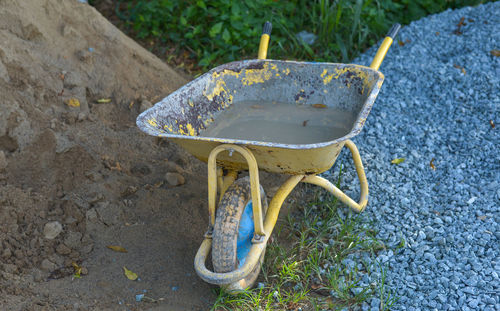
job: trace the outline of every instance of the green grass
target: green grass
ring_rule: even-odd
[[[259,280],[266,286],[248,290],[237,296],[226,293],[221,289],[217,289],[217,298],[212,310],[336,310],[358,306],[374,297],[378,297],[381,301],[380,310],[388,310],[398,299],[386,284],[386,272],[388,268],[376,262],[377,253],[385,248],[384,243],[376,238],[376,233],[363,216],[352,212],[323,190],[316,190],[312,201],[304,205],[297,205],[295,209],[275,230],[278,242],[275,240],[268,245],[265,260]],[[366,273],[377,280],[369,284],[362,285],[361,279]],[[344,263],[347,257],[355,264],[348,268]],[[371,259],[369,264],[366,257]]]
[[[482,0],[355,0],[291,0],[287,1],[265,0],[245,0],[239,1],[219,0],[115,0],[115,12],[123,21],[134,37],[147,40],[154,45],[175,47],[175,51],[163,49],[163,57],[169,60],[179,56],[193,65],[192,70],[199,72],[226,62],[256,57],[262,25],[267,19],[273,23],[273,29],[269,57],[276,59],[295,59],[315,61],[347,62],[381,38],[394,22],[405,24],[430,14],[439,12],[449,8],[455,8],[487,2]],[[304,30],[317,36],[314,44],[308,44],[298,38],[296,34]],[[102,0],[93,0],[95,5]]]

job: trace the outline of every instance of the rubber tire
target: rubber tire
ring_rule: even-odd
[[[224,273],[233,271],[238,267],[237,250],[237,242],[240,220],[243,212],[246,206],[251,199],[250,180],[248,176],[237,180],[227,189],[217,209],[213,235],[212,250],[212,261],[215,272]],[[259,259],[258,263],[254,269],[246,278],[230,284],[222,286],[229,292],[235,292],[247,289],[253,286],[260,272],[261,267],[265,254],[265,249]],[[260,186],[262,210],[264,217],[266,213],[268,205],[266,196],[262,186]]]

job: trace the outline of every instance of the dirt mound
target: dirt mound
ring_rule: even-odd
[[[10,1],[0,0],[0,163],[0,310],[28,309],[114,309],[123,304],[129,309],[142,308],[135,304],[135,294],[146,292],[174,309],[191,309],[206,305],[209,286],[198,280],[192,270],[192,258],[206,225],[205,197],[206,193],[205,179],[194,177],[192,172],[204,174],[205,169],[174,145],[143,135],[134,124],[139,112],[185,83],[184,79],[162,62],[119,31],[90,6],[75,0]],[[165,174],[172,170],[183,174],[187,184],[175,187],[166,181]],[[132,283],[123,276],[122,264],[138,272],[143,281]],[[105,246],[111,244],[121,244],[129,250],[128,254],[114,253]],[[83,266],[84,278],[72,280],[73,263]]]

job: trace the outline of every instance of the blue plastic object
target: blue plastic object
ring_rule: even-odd
[[[252,201],[250,200],[245,207],[239,225],[238,235],[237,242],[237,258],[239,263],[237,267],[242,267],[244,263],[252,245],[251,241],[253,237],[254,231],[254,225],[253,216]]]
[[[143,294],[139,294],[135,296],[136,300],[136,302],[141,302],[145,295]]]

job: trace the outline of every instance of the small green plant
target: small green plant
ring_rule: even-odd
[[[387,267],[382,267],[379,263],[379,268],[381,272],[380,284],[379,289],[379,296],[381,300],[381,304],[380,309],[381,311],[388,310],[399,300],[399,297],[395,296],[395,295],[391,290],[386,287],[386,279]]]

